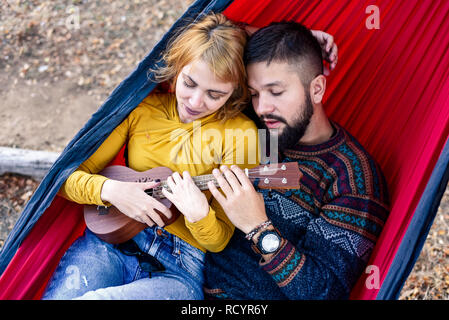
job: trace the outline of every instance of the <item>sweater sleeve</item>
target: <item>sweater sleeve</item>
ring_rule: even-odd
[[[303,238],[296,244],[284,238],[280,250],[268,261],[260,261],[260,267],[269,274],[288,299],[337,299],[348,298],[352,288],[366,266],[367,261],[388,215],[388,208],[373,198],[350,195],[345,195],[338,198],[323,207],[318,216],[310,220]]]
[[[59,195],[71,201],[83,204],[108,205],[101,200],[100,194],[103,184],[108,178],[97,174],[114,158],[126,142],[128,129],[129,117],[114,129],[110,135],[95,152],[86,160],[70,175],[59,190]]]

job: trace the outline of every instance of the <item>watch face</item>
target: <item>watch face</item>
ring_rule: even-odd
[[[264,235],[262,239],[261,240],[261,246],[263,250],[267,253],[272,253],[276,251],[279,248],[280,244],[280,240],[279,236],[275,233],[274,232],[270,232],[270,233]]]

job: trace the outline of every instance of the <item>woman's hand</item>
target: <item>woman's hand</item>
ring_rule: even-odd
[[[110,203],[118,209],[119,211],[133,219],[151,226],[157,225],[162,227],[165,225],[159,214],[154,210],[158,210],[168,218],[172,216],[171,211],[163,204],[144,192],[144,190],[156,187],[161,182],[147,182],[143,183],[133,182],[125,182],[109,179],[102,184],[101,197],[102,200]]]
[[[323,59],[327,61],[329,64],[330,71],[326,66],[324,66],[324,73],[327,77],[333,69],[334,70],[338,61],[338,48],[335,42],[333,36],[323,31],[319,30],[311,30],[312,35],[316,38],[320,45],[322,50]],[[244,28],[249,37],[254,33],[260,28],[248,25],[245,25]]]
[[[329,66],[330,70],[328,70],[326,66],[324,71],[325,75],[329,75],[331,70],[335,69],[338,59],[338,48],[334,40],[333,36],[325,32],[318,30],[311,30],[313,35],[318,41],[322,49],[323,59],[329,62]]]
[[[164,188],[162,190],[163,195],[175,205],[178,209],[186,218],[189,222],[194,223],[206,217],[209,212],[209,204],[205,195],[196,185],[188,172],[184,170],[182,178],[178,172],[174,172],[171,176],[167,178],[167,184],[171,190],[171,192]]]
[[[244,29],[246,32],[248,36],[250,36],[258,30],[260,29],[260,28],[249,25],[245,25],[244,28]]]

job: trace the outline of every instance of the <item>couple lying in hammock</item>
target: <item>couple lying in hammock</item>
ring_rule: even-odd
[[[322,103],[326,88],[323,58],[334,68],[337,62],[337,48],[330,35],[290,22],[274,23],[253,33],[234,24],[221,14],[211,14],[185,28],[170,44],[163,57],[164,67],[152,71],[157,81],[169,81],[173,93],[152,93],[115,129],[94,154],[69,176],[58,193],[76,203],[116,207],[124,214],[149,226],[124,244],[114,245],[101,240],[89,230],[71,246],[61,260],[46,288],[43,299],[347,299],[350,291],[363,271],[389,212],[386,183],[379,166],[350,134],[326,116]],[[259,164],[261,142],[247,137],[257,137],[258,130],[266,130],[269,139],[277,148],[270,156],[271,162],[297,162],[302,176],[297,189],[260,189],[251,182],[246,173]],[[116,155],[126,143],[129,167],[139,172],[160,166],[170,168],[174,173],[167,178],[161,193],[174,204],[181,214],[172,224],[165,225],[162,215],[169,219],[172,214],[168,207],[145,192],[162,182],[122,182],[98,174]],[[201,191],[191,177],[212,173],[218,184],[208,183],[208,191]],[[240,111],[249,106],[257,116],[253,121]],[[199,144],[197,137],[198,129],[201,133]],[[191,161],[195,156],[202,161]]]

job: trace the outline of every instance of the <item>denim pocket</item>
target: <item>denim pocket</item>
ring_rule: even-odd
[[[176,237],[175,236],[175,240],[174,253],[177,258],[177,263],[180,267],[186,271],[195,279],[203,284],[204,278],[204,269],[205,253],[198,249],[192,246],[186,242]]]

